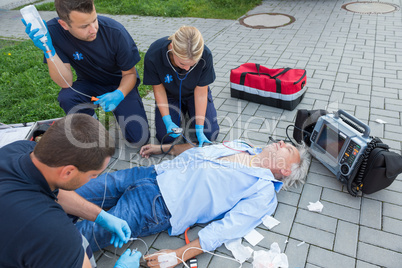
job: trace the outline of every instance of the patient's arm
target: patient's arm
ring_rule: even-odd
[[[175,250],[162,250],[150,255],[144,256],[145,260],[147,261],[147,265],[150,267],[161,267],[161,264],[158,259],[158,256],[174,252],[178,258],[182,259],[184,262],[202,253],[204,252],[202,251],[199,239],[198,237],[197,239],[182,247]],[[182,262],[177,259],[177,264],[179,264]],[[177,265],[174,265],[170,267],[174,267]]]
[[[149,158],[149,156],[153,155],[154,154],[162,154],[161,147],[161,145],[149,144],[143,146],[140,150],[140,154],[142,157]],[[194,147],[193,146],[193,145],[186,143],[184,144],[178,144],[173,146],[172,150],[170,150],[169,154],[176,156],[187,150]],[[166,152],[170,149],[171,145],[172,144],[164,144],[163,146],[162,144],[163,151]]]

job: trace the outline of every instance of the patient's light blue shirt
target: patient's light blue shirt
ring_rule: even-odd
[[[157,181],[166,204],[172,216],[170,220],[171,224],[170,235],[178,235],[184,233],[185,229],[197,223],[210,223],[198,233],[203,250],[211,251],[228,241],[232,239],[242,237],[263,222],[261,218],[266,215],[270,215],[275,211],[277,204],[276,192],[280,190],[282,182],[276,180],[270,170],[259,168],[248,167],[248,163],[237,163],[221,160],[219,158],[239,153],[237,150],[249,152],[251,154],[257,154],[262,150],[248,147],[249,146],[238,141],[200,148],[193,148],[184,152],[172,160],[163,162],[155,167],[157,174]]]

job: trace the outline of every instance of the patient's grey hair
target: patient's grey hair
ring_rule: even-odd
[[[295,185],[296,187],[299,185],[304,184],[308,171],[310,165],[311,157],[304,143],[300,144],[302,145],[297,145],[296,148],[298,149],[300,156],[300,163],[298,164],[292,164],[291,169],[291,173],[289,176],[285,177],[281,180],[283,183],[283,187],[281,187],[285,190],[289,189],[291,186]]]

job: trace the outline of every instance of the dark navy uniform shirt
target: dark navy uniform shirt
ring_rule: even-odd
[[[82,237],[61,206],[57,203],[56,192],[52,192],[46,180],[32,162],[30,155],[36,143],[28,141],[17,141],[0,149],[0,267],[82,267],[84,256],[84,250],[82,246]]]
[[[156,85],[163,84],[169,97],[173,97],[179,99],[179,93],[180,79],[183,79],[181,93],[183,99],[193,96],[195,87],[198,86],[207,86],[214,82],[216,77],[213,65],[213,60],[211,51],[205,45],[201,59],[193,70],[186,75],[187,71],[176,67],[174,71],[169,63],[167,52],[168,50],[168,46],[171,42],[167,37],[159,39],[152,43],[147,52],[144,59],[144,78],[143,83],[146,85]]]
[[[102,16],[98,16],[99,29],[95,40],[90,42],[80,40],[71,35],[68,31],[64,30],[58,22],[58,17],[47,22],[49,32],[51,36],[53,45],[60,59],[65,63],[70,63],[76,72],[77,76],[77,80],[87,80],[102,85],[119,85],[122,77],[121,71],[128,71],[138,63],[141,59],[136,45],[134,41],[123,25],[112,19]],[[137,72],[137,85],[139,85],[140,80]]]

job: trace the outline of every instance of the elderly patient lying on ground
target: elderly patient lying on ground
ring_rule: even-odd
[[[187,228],[197,223],[210,223],[198,233],[198,238],[187,245],[172,251],[181,258],[184,252],[183,260],[187,260],[205,251],[212,251],[227,241],[242,237],[260,224],[264,215],[270,215],[275,211],[277,204],[276,192],[303,180],[307,173],[309,159],[306,149],[282,142],[273,143],[262,149],[252,147],[241,140],[228,143],[199,148],[193,148],[188,144],[175,145],[170,153],[177,156],[173,160],[165,161],[157,165],[148,167],[136,167],[103,175],[75,191],[90,201],[109,209],[108,213],[127,221],[132,231],[132,237],[141,237],[167,230],[173,236],[183,234]],[[111,236],[105,229],[86,220],[77,223],[77,227],[88,240],[94,251],[99,250],[97,243],[102,247],[108,246]],[[149,145],[142,146],[140,153],[143,157],[161,153],[160,145]],[[148,258],[148,266],[159,266],[157,256]],[[171,145],[164,145],[162,150],[167,151]],[[190,249],[186,251],[190,246],[201,249]],[[106,194],[104,193],[106,180]]]

